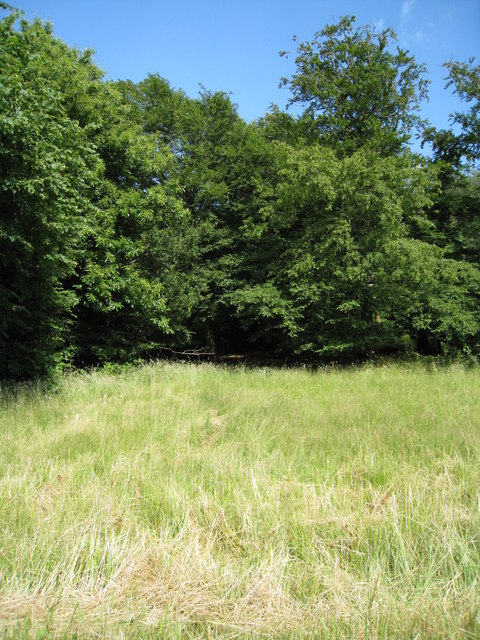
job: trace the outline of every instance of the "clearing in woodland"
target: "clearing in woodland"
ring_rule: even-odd
[[[7,638],[433,638],[474,638],[480,636],[479,604],[480,530],[480,370],[459,365],[440,368],[432,362],[316,371],[224,368],[211,365],[155,364],[115,374],[104,372],[66,376],[55,395],[31,389],[3,397],[0,413],[0,637]]]

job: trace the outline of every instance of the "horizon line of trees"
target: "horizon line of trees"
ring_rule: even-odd
[[[418,117],[419,105],[427,95],[426,68],[395,44],[395,32],[359,26],[349,15],[317,32],[311,42],[297,43],[295,74],[280,81],[290,90],[290,105],[301,105],[297,117],[276,107],[252,124],[241,119],[226,92],[202,90],[198,98],[190,98],[156,73],[139,82],[105,80],[90,52],[73,49],[54,36],[51,26],[40,21],[27,22],[18,11],[0,2],[5,13],[0,22],[0,381],[45,378],[61,367],[80,367],[157,357],[167,350],[203,349],[218,354],[257,352],[294,357],[340,359],[410,350],[480,356],[480,175],[474,168],[480,157],[480,67],[472,61],[446,63],[448,84],[465,103],[465,112],[452,114],[450,129],[438,131]],[[412,152],[409,144],[415,134],[432,147],[430,158]]]

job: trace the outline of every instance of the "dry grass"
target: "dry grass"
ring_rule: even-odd
[[[40,638],[239,638],[475,638],[479,636],[480,498],[480,374],[479,369],[391,366],[325,372],[248,370],[170,364],[144,367],[115,376],[102,373],[67,377],[57,395],[47,396],[33,390],[5,400],[0,417],[0,638]]]

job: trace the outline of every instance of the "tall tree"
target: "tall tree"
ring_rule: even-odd
[[[112,359],[130,359],[150,353],[166,336],[175,332],[182,323],[175,294],[166,295],[166,274],[172,283],[173,246],[170,237],[182,236],[186,212],[178,196],[179,186],[172,173],[173,154],[136,124],[132,106],[113,83],[104,82],[102,72],[93,64],[91,51],[79,52],[54,37],[48,24],[25,22],[15,10],[1,21],[1,102],[0,135],[2,216],[0,226],[0,242],[2,246],[0,292],[2,307],[1,375],[30,378],[47,373],[55,361],[67,358],[79,364],[91,364]]]
[[[413,132],[420,122],[418,112],[421,102],[427,95],[427,82],[424,78],[425,66],[417,63],[408,52],[398,47],[393,51],[389,50],[396,37],[392,29],[386,29],[378,32],[369,26],[355,27],[355,17],[345,16],[337,24],[329,25],[316,33],[313,40],[298,44],[295,61],[297,69],[292,78],[282,78],[282,84],[289,87],[291,92],[290,105],[298,104],[306,106],[302,117],[311,122],[312,130],[318,139],[346,155],[365,145],[370,146],[383,155],[399,152],[409,140]],[[285,57],[288,52],[281,52]]]
[[[67,330],[77,298],[75,292],[64,288],[63,281],[75,272],[76,246],[83,232],[85,220],[92,210],[90,199],[94,185],[98,184],[101,167],[94,148],[79,123],[69,118],[56,83],[49,79],[50,60],[45,54],[51,35],[49,28],[38,22],[30,24],[24,21],[16,28],[20,15],[14,10],[0,21],[0,344],[0,378],[26,379],[48,375],[68,350]]]
[[[446,88],[452,88],[466,106],[465,110],[453,112],[450,116],[451,129],[436,130],[433,126],[424,130],[424,142],[430,143],[433,148],[433,163],[437,170],[441,180],[441,188],[431,213],[431,217],[437,228],[436,242],[445,248],[451,257],[468,261],[480,267],[480,219],[478,215],[480,203],[480,176],[479,172],[480,148],[480,65],[474,65],[473,57],[468,63],[450,61],[444,65],[448,70],[446,81]]]
[[[227,293],[236,287],[246,253],[241,227],[247,211],[253,206],[257,172],[264,159],[258,141],[257,129],[248,126],[239,118],[235,106],[224,92],[212,92],[202,89],[199,98],[192,99],[172,89],[166,81],[158,76],[151,75],[136,86],[123,85],[123,89],[143,118],[144,127],[160,144],[168,141],[175,158],[175,174],[182,187],[182,200],[190,215],[189,233],[190,243],[178,267],[182,273],[181,281],[188,286],[191,304],[189,325],[192,339],[197,344],[207,344],[213,350],[231,349],[238,344],[240,329]]]
[[[151,354],[169,336],[182,330],[182,305],[177,303],[178,296],[171,292],[175,245],[170,238],[182,238],[186,212],[179,197],[179,185],[173,174],[174,156],[163,141],[157,142],[137,120],[133,106],[116,83],[105,82],[101,70],[93,63],[91,51],[80,52],[51,37],[45,44],[44,56],[49,60],[48,81],[54,84],[60,93],[64,109],[72,121],[77,122],[94,148],[102,169],[100,179],[91,193],[90,201],[92,208],[85,220],[84,231],[77,247],[75,272],[63,283],[66,289],[75,292],[78,298],[70,335],[70,346],[73,360],[76,364],[87,365],[113,360],[125,361]]]
[[[254,325],[256,314],[262,316],[263,339],[272,341],[273,336],[284,350],[329,356],[364,351],[384,343],[398,344],[401,337],[391,321],[394,310],[381,285],[377,272],[386,246],[429,224],[422,211],[430,201],[430,175],[417,167],[417,159],[409,156],[383,158],[364,148],[348,158],[339,159],[333,150],[316,144],[297,148],[281,143],[276,146],[276,182],[260,185],[264,203],[246,228],[257,244],[256,267],[251,269],[251,278],[233,295],[239,314]],[[270,256],[264,265],[260,264],[262,254]]]
[[[424,133],[424,141],[432,144],[435,161],[444,163],[444,172],[449,176],[465,162],[469,164],[474,163],[480,159],[480,65],[474,65],[474,57],[467,62],[451,61],[443,65],[449,71],[446,80],[446,88],[452,88],[461,100],[470,106],[466,111],[457,111],[449,115],[452,127],[460,127],[460,132],[455,132],[452,128],[448,129],[437,130],[433,127],[426,127]]]

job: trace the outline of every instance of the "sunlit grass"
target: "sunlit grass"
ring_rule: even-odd
[[[0,629],[6,638],[59,637],[230,638],[234,637],[299,638],[474,638],[480,635],[479,603],[480,526],[480,372],[478,368],[393,365],[324,371],[223,369],[212,366],[162,364],[131,370],[117,376],[105,373],[66,377],[56,395],[29,390],[5,401],[0,411]]]

